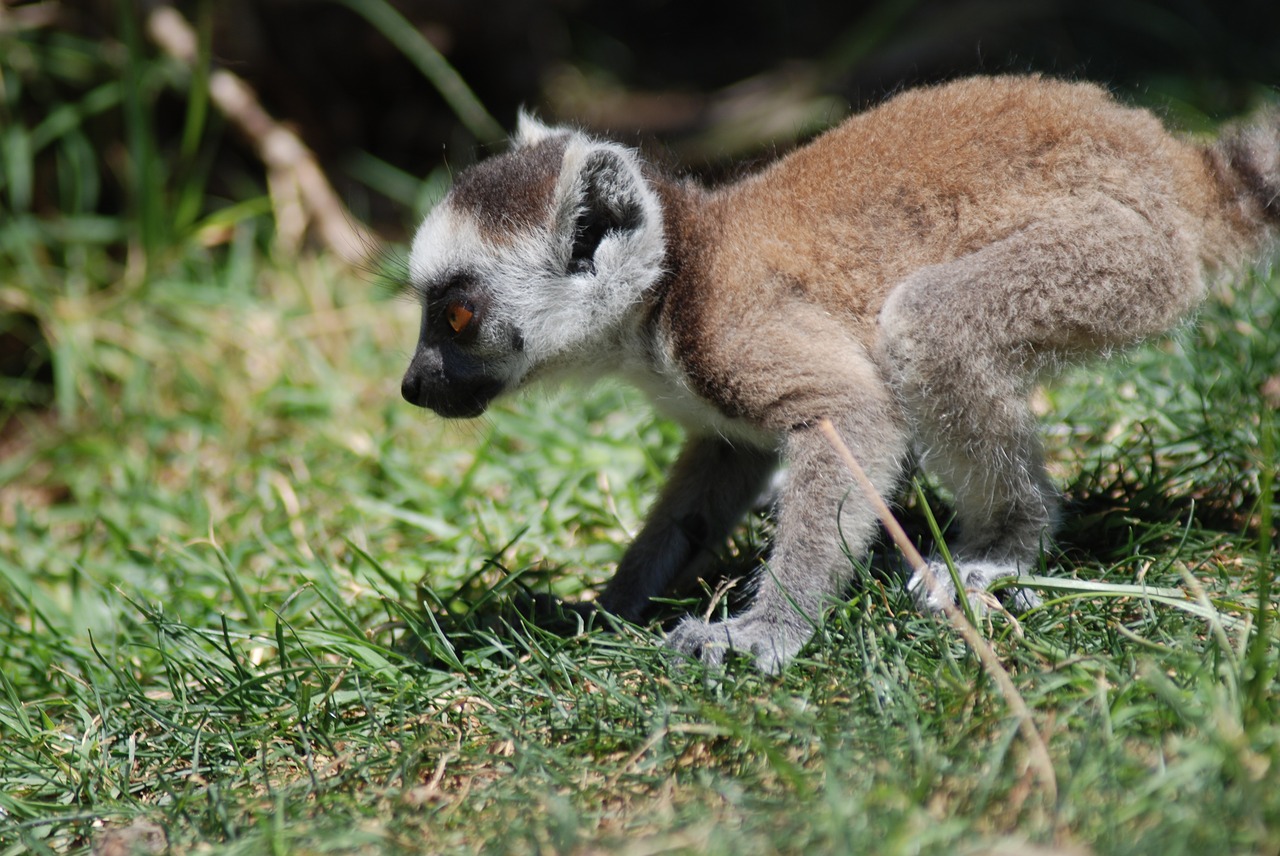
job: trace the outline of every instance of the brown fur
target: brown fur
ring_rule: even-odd
[[[551,138],[521,150],[483,161],[458,176],[450,195],[454,205],[475,217],[491,240],[502,240],[504,236],[532,227],[540,215],[551,203],[559,164],[564,155],[566,141],[562,138]]]
[[[1054,346],[1095,350],[1162,331],[1200,299],[1205,278],[1230,261],[1239,262],[1263,236],[1262,218],[1241,187],[1212,170],[1201,147],[1172,137],[1149,112],[1121,107],[1097,86],[1029,78],[973,78],[938,88],[913,90],[849,121],[754,178],[709,194],[687,186],[665,195],[672,234],[668,249],[676,259],[664,321],[675,329],[700,390],[732,413],[763,416],[772,403],[764,399],[747,409],[729,378],[741,373],[732,340],[744,326],[741,317],[758,318],[761,328],[797,333],[800,319],[774,307],[798,296],[849,322],[864,346],[874,348],[877,316],[890,291],[912,272],[970,254],[1034,224],[1049,223],[1076,265],[1089,263],[1083,248],[1073,248],[1076,232],[1096,232],[1095,201],[1112,200],[1157,226],[1164,256],[1177,261],[1177,278],[1160,301],[1131,302],[1113,320],[1113,329],[1062,329]],[[1127,265],[1146,266],[1145,254],[1107,254],[1113,277],[1125,276]],[[1080,294],[1082,316],[1096,312],[1098,295]],[[684,242],[698,249],[682,254]]]

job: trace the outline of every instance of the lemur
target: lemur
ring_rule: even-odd
[[[647,393],[658,410],[682,425],[688,437],[668,483],[595,605],[626,620],[642,620],[655,596],[690,585],[712,567],[713,552],[784,462],[774,542],[747,609],[721,622],[687,617],[666,638],[667,645],[716,666],[733,650],[776,673],[801,649],[854,571],[849,559],[868,550],[878,522],[817,425],[824,417],[834,424],[882,496],[893,497],[914,459],[953,495],[960,534],[953,550],[964,587],[975,591],[1033,568],[1058,516],[1058,495],[1044,468],[1028,394],[1044,372],[1128,346],[1172,328],[1201,302],[1211,282],[1264,255],[1280,224],[1280,114],[1232,128],[1206,144],[1172,136],[1150,112],[1121,105],[1096,85],[1030,76],[980,77],[902,92],[742,179],[714,189],[663,173],[631,148],[522,116],[511,149],[462,172],[413,237],[408,283],[422,301],[420,337],[401,387],[404,399],[449,418],[478,417],[496,397],[544,379],[619,375]],[[935,573],[941,588],[923,586],[919,570],[908,583],[922,609],[938,609],[955,595],[948,572]],[[1036,604],[1034,593],[1014,587],[1015,606]]]

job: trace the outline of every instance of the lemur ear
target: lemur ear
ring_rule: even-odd
[[[518,112],[516,131],[513,141],[514,147],[519,148],[534,145],[548,138],[566,131],[547,125],[542,122],[532,113],[521,107]]]
[[[570,274],[596,272],[596,252],[606,235],[616,232],[629,232],[643,225],[645,213],[643,180],[632,156],[624,150],[613,146],[602,145],[590,148],[580,159],[566,156],[566,172],[575,169],[573,179],[566,188],[562,178],[561,186],[568,192],[561,200],[557,226],[569,246],[567,269]]]

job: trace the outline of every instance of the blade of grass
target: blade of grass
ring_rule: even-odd
[[[112,81],[100,85],[89,91],[77,102],[61,105],[49,112],[45,119],[31,130],[29,140],[32,155],[37,154],[47,146],[74,129],[81,127],[87,119],[117,107],[123,100],[123,87],[119,81]]]
[[[407,600],[411,597],[410,589],[403,580],[395,576],[376,559],[349,537],[344,537],[344,543],[360,558],[386,583],[394,590],[398,599],[402,601]]]
[[[958,604],[966,619],[972,624],[976,624],[977,619],[972,606],[968,598],[968,594],[937,520],[925,495],[923,487],[918,479],[914,479],[913,484],[918,503],[925,516],[927,525],[953,584]]]
[[[237,602],[245,612],[247,622],[251,627],[258,628],[264,627],[261,617],[254,602],[239,580],[239,576],[230,559],[217,541],[213,532],[211,523],[206,542],[214,551],[220,566]]]
[[[1246,652],[1246,660],[1249,666],[1244,689],[1246,701],[1245,719],[1247,728],[1254,730],[1269,719],[1269,701],[1277,668],[1274,659],[1269,660],[1273,642],[1271,629],[1274,610],[1271,594],[1274,574],[1277,568],[1277,558],[1272,547],[1273,508],[1276,472],[1280,465],[1277,455],[1274,414],[1265,401],[1259,417],[1260,447],[1260,481],[1257,586],[1257,602],[1254,614],[1255,631]]]
[[[186,234],[198,217],[205,202],[205,175],[208,166],[201,164],[200,149],[205,137],[209,108],[209,75],[213,26],[213,5],[211,0],[199,0],[197,31],[198,38],[197,55],[191,67],[191,74],[187,89],[187,102],[178,160],[175,169],[175,182],[177,189],[174,220],[176,234]]]
[[[503,128],[488,112],[463,79],[444,57],[416,28],[385,0],[333,0],[355,12],[375,27],[405,55],[433,85],[472,134],[481,142],[493,142],[506,137]]]
[[[3,171],[6,177],[0,186],[8,190],[9,209],[14,212],[26,212],[30,210],[33,198],[34,178],[34,149],[30,134],[20,125],[16,124],[5,130],[0,139],[0,161],[3,165]]]
[[[156,152],[152,115],[144,81],[144,76],[149,64],[144,52],[134,4],[122,2],[119,6],[119,26],[128,55],[123,78],[123,97],[125,128],[129,154],[130,201],[133,206],[144,265],[158,252],[163,242],[163,184],[160,168],[161,162]]]
[[[1070,593],[1066,596],[1055,598],[1056,602],[1097,598],[1138,598],[1173,608],[1207,620],[1215,620],[1232,629],[1245,626],[1246,620],[1221,612],[1225,608],[1243,612],[1249,609],[1247,603],[1208,598],[1202,603],[1182,589],[1173,587],[1156,587],[1139,584],[1128,584],[1082,580],[1040,575],[1020,575],[1015,579],[1001,580],[992,585],[992,592],[1011,585],[1024,586],[1040,591]]]

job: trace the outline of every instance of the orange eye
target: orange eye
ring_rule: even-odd
[[[446,307],[445,318],[447,323],[455,333],[461,333],[468,327],[474,316],[474,311],[464,302],[453,302]]]

